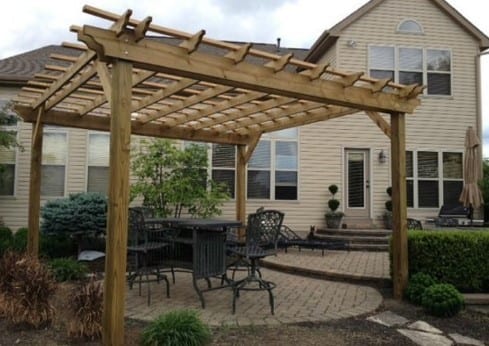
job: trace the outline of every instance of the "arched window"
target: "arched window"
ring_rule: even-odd
[[[411,33],[415,33],[419,34],[423,33],[423,29],[419,23],[414,20],[408,19],[400,22],[398,26],[398,32]]]

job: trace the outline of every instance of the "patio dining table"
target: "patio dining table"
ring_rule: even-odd
[[[242,222],[234,220],[212,219],[184,218],[147,218],[145,222],[156,229],[160,225],[174,231],[172,241],[174,248],[172,255],[168,259],[175,267],[183,269],[192,273],[193,285],[197,293],[203,309],[205,307],[204,292],[221,288],[230,287],[231,283],[226,274],[226,236],[229,229],[242,226]],[[221,284],[213,288],[209,279],[215,277],[221,278]],[[207,289],[199,288],[198,281],[203,279],[207,282]]]

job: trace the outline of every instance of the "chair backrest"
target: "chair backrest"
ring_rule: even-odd
[[[257,246],[276,249],[284,216],[282,212],[275,210],[266,210],[248,215],[248,221],[246,239],[247,246]]]
[[[146,241],[145,236],[145,226],[144,215],[141,209],[137,207],[129,208],[128,213],[129,211],[129,218],[128,223],[129,227],[128,236],[128,244],[133,245],[137,245],[145,241]]]

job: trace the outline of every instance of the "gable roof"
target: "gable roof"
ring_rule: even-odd
[[[386,0],[371,0],[339,22],[328,30],[325,30],[319,38],[314,43],[311,47],[308,54],[305,59],[306,61],[315,62],[335,43],[344,29],[370,11],[385,1]],[[479,46],[481,51],[489,48],[489,37],[487,36],[475,26],[459,12],[447,2],[443,0],[429,0],[459,24],[470,34],[476,38],[479,42]]]
[[[41,72],[46,64],[66,66],[67,64],[61,60],[50,58],[54,54],[78,57],[80,52],[77,50],[62,46],[54,45],[49,45],[30,51],[26,52],[0,60],[0,84],[23,85],[34,77],[35,74]],[[309,49],[303,48],[294,48],[278,47],[274,44],[262,43],[252,43],[253,47],[266,52],[284,55],[292,53],[295,58],[303,60]],[[182,41],[171,37],[156,37],[153,39],[176,46]],[[207,53],[217,54],[218,48],[210,45],[203,45],[201,50]],[[246,57],[246,61],[252,63],[261,63],[260,58],[250,55]],[[235,42],[227,41],[230,43],[242,45],[245,42]]]

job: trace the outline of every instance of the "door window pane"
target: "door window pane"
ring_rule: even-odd
[[[411,151],[406,151],[406,177],[413,177],[413,152]]]
[[[407,206],[412,208],[413,206],[414,208],[414,189],[413,180],[408,180],[406,181],[407,199]]]
[[[348,156],[348,207],[365,207],[364,195],[365,197],[364,182],[364,178],[365,174],[364,169],[364,158],[363,154],[359,153],[349,153]]]

